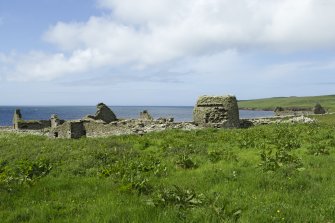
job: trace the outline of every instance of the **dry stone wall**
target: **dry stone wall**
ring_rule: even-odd
[[[51,121],[49,120],[24,120],[21,113],[20,109],[16,109],[13,116],[13,128],[17,130],[40,130],[51,127]]]

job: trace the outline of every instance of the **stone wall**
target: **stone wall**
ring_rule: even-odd
[[[84,127],[83,121],[69,121],[67,122],[66,122],[61,125],[51,129],[49,135],[49,137],[54,138],[61,138],[74,139],[78,139],[84,136],[86,136],[86,131]]]
[[[326,112],[326,111],[318,102],[313,108],[303,107],[305,108],[297,107],[284,107],[286,108],[280,107],[276,107],[274,111],[277,117],[278,116],[289,116],[287,115],[299,116],[304,115],[304,116],[316,114],[325,114]]]
[[[97,110],[95,115],[89,115],[83,118],[86,120],[98,120],[103,122],[108,123],[115,121],[117,121],[116,115],[114,113],[110,108],[103,103],[99,103],[97,106]]]
[[[20,120],[15,124],[16,128],[16,129],[21,130],[41,130],[46,128],[50,128],[51,124],[50,120]]]
[[[51,124],[51,128],[54,128],[64,123],[66,121],[59,119],[59,117],[55,114],[54,114],[52,115],[51,116],[50,120]]]
[[[16,109],[13,116],[13,128],[15,129],[19,129],[19,127],[18,122],[21,121],[22,121],[22,115],[20,111],[20,109]]]
[[[198,100],[194,109],[193,114],[193,119],[196,124],[200,126],[209,127],[235,128],[239,128],[239,111],[236,98],[235,96],[201,96]]]
[[[326,112],[326,110],[322,107],[320,103],[317,103],[313,108],[313,113],[316,114],[325,114]]]
[[[52,115],[50,120],[24,120],[22,115],[20,111],[20,109],[16,109],[13,116],[13,128],[16,130],[40,130],[52,127],[54,127],[63,123],[64,123],[64,120],[60,120],[57,116],[58,115]]]
[[[145,110],[141,112],[140,113],[139,119],[142,120],[150,120],[148,121],[153,120],[153,118],[149,113],[147,110]]]

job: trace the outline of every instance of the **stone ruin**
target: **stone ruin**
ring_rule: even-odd
[[[97,106],[97,110],[95,115],[86,115],[82,120],[67,121],[60,124],[56,121],[58,117],[53,116],[54,120],[52,123],[51,130],[48,137],[57,138],[70,138],[77,139],[87,135],[87,131],[98,131],[104,124],[108,124],[112,122],[116,122],[117,120],[116,116],[112,110],[108,106],[103,103],[99,103]]]
[[[97,110],[95,115],[89,115],[84,118],[84,119],[89,120],[98,120],[102,121],[106,123],[110,123],[113,121],[117,121],[116,115],[114,113],[108,106],[103,103],[99,103],[97,106]]]
[[[326,112],[326,110],[322,107],[320,103],[318,103],[314,106],[313,111],[313,113],[316,114],[325,114]]]
[[[50,120],[24,120],[22,115],[20,109],[16,109],[13,116],[13,128],[16,130],[40,130],[51,127],[54,120],[52,119],[56,116],[52,116]],[[59,120],[58,118],[57,122],[60,123],[64,123],[64,120]]]
[[[153,118],[149,113],[147,110],[142,111],[144,112],[140,112],[140,114],[139,119],[142,120],[152,121],[153,119]]]
[[[195,107],[193,111],[193,117],[194,123],[200,126],[209,127],[232,128],[237,128],[240,126],[239,117],[239,111],[237,101],[235,96],[203,96],[199,97]]]
[[[321,114],[325,114],[326,112],[326,110],[319,104],[321,103],[317,103],[313,108],[303,107],[284,107],[286,108],[280,107],[276,107],[274,110],[276,116],[291,116],[289,115],[297,116],[306,115]]]
[[[104,104],[101,103],[97,105],[97,111],[95,116],[89,115],[80,120],[67,121],[62,124],[51,127],[49,134],[49,137],[54,138],[72,138],[76,139],[80,138],[84,136],[91,137],[99,136],[116,135],[133,134],[137,134],[141,135],[148,132],[165,130],[167,128],[193,128],[193,124],[189,123],[174,123],[172,119],[162,118],[154,120],[147,110],[140,113],[140,119],[132,119],[128,120],[118,119],[117,118],[113,111]]]
[[[86,136],[86,132],[83,121],[79,120],[80,121],[68,121],[56,127],[52,128],[49,134],[49,137],[52,138],[63,138],[74,139],[78,139],[84,136]]]
[[[20,109],[16,109],[13,116],[13,128],[15,129],[19,129],[19,122],[23,121],[22,120],[22,115]]]
[[[205,127],[226,128],[233,128],[240,127],[239,118],[239,112],[237,102],[235,96],[201,96],[198,100],[193,113],[194,122],[174,122],[174,118],[162,118],[154,119],[147,110],[141,112],[138,119],[118,119],[114,113],[107,105],[100,103],[97,106],[97,110],[95,115],[88,115],[78,120],[72,120],[68,121],[62,120],[56,115],[52,115],[49,120],[31,120],[29,121],[23,120],[20,110],[16,110],[13,117],[13,127],[17,130],[42,130],[42,132],[47,133],[50,138],[58,138],[77,139],[85,136],[89,137],[115,135],[133,134],[137,134],[141,135],[145,133],[156,131],[162,131],[168,129],[181,129],[188,130],[197,129]]]

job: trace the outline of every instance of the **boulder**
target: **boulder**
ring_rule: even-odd
[[[237,97],[228,95],[228,96],[200,96],[193,111],[193,119],[194,123],[200,126],[211,127],[234,128],[240,127],[239,118],[239,111],[236,98]]]

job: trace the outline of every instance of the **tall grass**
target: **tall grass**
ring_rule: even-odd
[[[77,140],[54,140],[43,137],[5,133],[0,133],[0,222],[333,222],[335,218],[335,179],[334,175],[335,167],[335,134],[333,125],[318,124],[308,125],[277,125],[261,126],[248,129],[221,130],[213,129],[190,131],[174,130],[140,136],[131,135],[92,139],[88,138]]]

